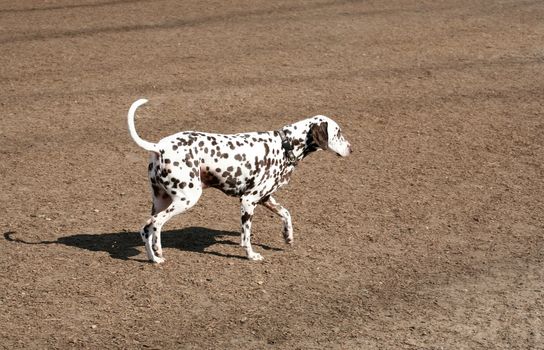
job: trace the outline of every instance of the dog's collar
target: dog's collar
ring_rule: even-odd
[[[297,160],[296,156],[294,154],[293,150],[294,148],[287,138],[283,130],[278,130],[278,133],[281,139],[282,143],[282,147],[285,151],[289,162],[291,164],[296,164]]]

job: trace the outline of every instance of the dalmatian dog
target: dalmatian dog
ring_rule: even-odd
[[[272,196],[276,190],[288,183],[297,163],[313,152],[319,150],[329,150],[344,158],[352,152],[351,144],[344,138],[337,123],[325,116],[320,115],[285,126],[279,130],[264,132],[254,132],[228,135],[189,131],[180,132],[164,138],[157,143],[148,142],[139,137],[136,131],[134,120],[137,108],[146,103],[147,99],[140,99],[132,104],[128,113],[128,126],[131,137],[142,148],[150,152],[148,171],[152,192],[153,203],[151,217],[140,231],[141,236],[144,242],[148,259],[156,264],[164,262],[161,240],[161,230],[164,224],[174,216],[184,212],[196,204],[204,189],[210,187],[216,188],[229,195],[239,197],[241,204],[241,246],[245,248],[248,260],[263,260],[262,256],[253,250],[250,242],[252,219],[256,206],[260,204],[282,218],[283,226],[283,237],[286,243],[293,244],[293,228],[289,211],[280,205]]]

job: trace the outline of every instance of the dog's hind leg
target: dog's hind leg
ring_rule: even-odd
[[[152,184],[153,196],[153,203],[151,213],[152,217],[153,216],[167,209],[173,202],[172,198],[166,191],[156,184]],[[152,242],[152,248],[155,253],[158,257],[162,257],[163,255],[160,234],[154,234]]]
[[[154,189],[152,210],[151,211],[151,215],[154,215],[166,209],[172,203],[172,199],[170,195],[163,190],[154,191],[156,190]]]
[[[179,192],[174,195],[170,195],[171,199],[170,205],[163,210],[154,214],[140,232],[146,248],[146,252],[149,260],[156,263],[161,263],[165,261],[162,255],[161,232],[163,225],[174,216],[183,212],[195,205],[202,193],[202,188],[200,186],[188,189]]]

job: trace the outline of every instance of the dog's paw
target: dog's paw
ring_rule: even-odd
[[[153,263],[160,264],[165,262],[165,258],[161,257],[154,257],[152,260]]]
[[[254,261],[260,261],[264,260],[263,256],[261,254],[257,253],[253,253],[249,255],[248,254],[248,259]]]
[[[283,237],[286,244],[288,244],[292,245],[294,240],[292,232],[289,233],[284,231],[283,233]]]
[[[293,238],[293,231],[286,228],[282,231],[282,233],[283,237],[286,244],[293,244],[294,239]]]

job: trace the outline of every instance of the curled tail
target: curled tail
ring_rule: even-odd
[[[148,151],[152,152],[156,152],[156,145],[150,142],[146,141],[139,137],[136,131],[134,121],[136,109],[140,106],[148,102],[148,99],[139,99],[132,104],[129,110],[128,115],[128,126],[130,134],[133,139],[137,145]]]

